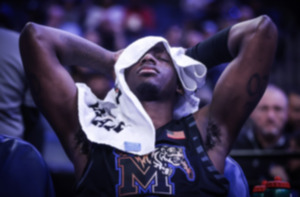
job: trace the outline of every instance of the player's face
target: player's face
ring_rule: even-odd
[[[162,99],[167,96],[169,97],[174,95],[176,91],[177,85],[177,76],[176,71],[173,65],[173,62],[167,51],[161,42],[150,49],[136,64],[125,70],[125,76],[127,83],[131,90],[139,99],[144,100],[155,100]]]

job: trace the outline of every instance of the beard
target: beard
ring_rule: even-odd
[[[278,136],[272,133],[264,133],[263,135],[265,140],[269,142],[270,142],[274,141],[277,137]]]
[[[155,101],[160,99],[160,92],[159,87],[155,86],[154,84],[148,83],[142,83],[136,87],[136,92],[135,90],[136,95],[140,101]]]
[[[280,133],[281,133],[279,129],[271,129],[267,130],[262,130],[261,132],[264,137],[265,140],[269,142],[273,142],[277,140],[280,135]]]

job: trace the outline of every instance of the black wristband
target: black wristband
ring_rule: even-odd
[[[209,69],[220,64],[231,61],[233,58],[230,53],[227,44],[229,32],[231,28],[231,26],[222,30],[206,40],[202,42],[201,42],[194,46],[186,50],[186,55],[201,62]]]

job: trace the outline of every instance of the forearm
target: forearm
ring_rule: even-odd
[[[230,62],[233,58],[233,57],[229,50],[228,45],[228,41],[229,33],[232,27],[228,27],[219,32],[206,40],[202,42],[201,42],[194,46],[186,50],[186,55],[187,55],[201,62],[209,69],[214,67],[223,63]]]
[[[54,55],[60,63],[62,65],[66,66],[75,65],[87,67],[91,68],[105,72],[109,72],[113,70],[113,66],[115,62],[115,53],[107,50],[97,45],[82,38],[64,31],[57,29],[36,24],[32,23],[28,23],[24,29],[21,34],[20,41],[20,46],[21,52],[25,53],[29,55],[35,55],[37,54],[32,52],[38,52],[45,53],[45,55]]]
[[[273,32],[276,38],[277,33],[275,25],[265,16],[261,16],[254,19],[239,23],[232,26],[224,29],[206,40],[186,50],[186,54],[191,57],[205,64],[208,69],[212,68],[220,64],[229,62],[233,60],[238,54],[246,42],[250,43],[249,38],[255,33],[260,32],[260,36],[265,36],[261,34],[266,31]],[[256,38],[261,39],[257,35]],[[272,45],[273,41],[270,42]]]

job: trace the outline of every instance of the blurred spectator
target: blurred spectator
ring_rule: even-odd
[[[47,148],[50,140],[48,133],[53,131],[38,109],[35,105],[29,89],[19,51],[19,33],[5,28],[0,28],[0,88],[1,92],[0,97],[0,185],[0,196],[54,196],[54,189],[57,191],[56,181],[50,182],[50,172],[53,178],[53,169],[48,168],[50,161],[45,159]],[[60,156],[57,147],[52,147],[51,163],[59,160]],[[64,190],[68,190],[68,184],[64,183]],[[59,192],[55,192],[59,197]]]
[[[300,132],[300,89],[298,90],[294,89],[296,90],[290,91],[290,92],[288,96],[289,102],[288,118],[287,129],[290,133]]]
[[[126,43],[126,39],[124,33],[122,25],[125,15],[125,10],[123,6],[116,4],[114,0],[107,0],[103,1],[100,1],[96,4],[92,4],[86,7],[86,13],[84,19],[84,26],[85,32],[95,31],[99,33],[101,38],[101,46],[111,50],[118,50],[125,47]]]
[[[289,181],[291,185],[292,188],[295,189],[293,196],[294,197],[299,197],[300,195],[300,159],[298,158],[292,158],[288,160],[287,165],[287,170],[289,177]],[[294,133],[291,137],[289,141],[289,151],[297,152],[300,153],[300,129],[299,131]]]
[[[249,129],[245,127],[245,131],[242,132],[234,145],[234,149],[263,150],[286,150],[288,141],[285,135],[284,126],[287,120],[288,100],[286,95],[279,87],[269,84],[263,96],[250,117]],[[260,183],[264,179],[268,180],[273,179],[274,176],[278,175],[284,180],[288,179],[287,175],[284,169],[285,161],[276,161],[275,159],[259,158],[236,158],[237,161],[243,169],[250,185]]]
[[[206,16],[207,14],[209,5],[215,1],[216,0],[201,0],[203,1],[195,0],[181,0],[180,3],[182,9],[184,14],[186,15],[187,19],[191,20],[195,20],[200,19]]]
[[[126,41],[123,29],[121,29],[121,27],[116,26],[111,22],[107,20],[106,20],[102,22],[99,27],[98,30],[102,39],[101,46],[111,50],[118,50],[124,48],[126,44]]]
[[[1,91],[0,98],[0,123],[1,133],[12,136],[22,138],[24,135],[24,125],[22,113],[22,106],[35,107],[34,103],[29,92],[29,88],[27,85],[24,71],[19,51],[18,43],[19,35],[18,33],[10,30],[1,28],[0,31],[0,41],[1,45],[0,50],[0,65],[1,69],[0,76],[0,87]]]
[[[288,97],[289,101],[288,120],[288,122],[286,126],[287,131],[290,133],[289,148],[290,151],[300,152],[300,92],[298,88],[294,88],[293,90],[290,90]],[[287,167],[287,171],[289,176],[289,180],[291,184],[292,188],[296,189],[293,192],[293,196],[298,197],[300,196],[300,159],[298,158],[292,158],[288,160]]]
[[[18,42],[19,36],[18,32],[12,31],[4,28],[0,28],[0,70],[1,68],[0,77],[0,87],[1,91],[0,98],[0,133],[6,135],[25,139],[35,145],[38,150],[42,152],[43,142],[43,134],[41,122],[41,115],[39,111],[36,107],[30,93],[20,55]]]
[[[247,20],[254,17],[255,15],[253,10],[250,6],[246,5],[243,5],[239,6],[240,13],[239,16],[239,20],[242,21]]]
[[[83,31],[80,23],[80,19],[82,18],[83,13],[80,8],[80,3],[82,3],[78,0],[62,0],[62,6],[64,10],[65,15],[64,16],[64,21],[60,29],[70,32],[77,35],[82,36]]]
[[[87,29],[97,29],[99,26],[103,21],[107,21],[112,24],[118,28],[121,28],[122,24],[122,19],[123,21],[125,12],[124,14],[125,9],[122,5],[118,4],[115,3],[115,0],[104,0],[100,1],[96,1],[93,3],[88,5],[85,12],[84,24],[84,28]]]
[[[52,3],[47,6],[46,25],[64,30],[77,35],[82,36],[82,29],[79,23],[79,20],[80,16],[78,16],[77,12],[79,13],[76,8],[73,1],[69,1],[67,0],[62,4],[56,3]]]
[[[39,151],[35,150],[37,149],[29,143],[21,139],[3,135],[0,135],[0,196],[7,197],[28,197],[26,196],[35,197],[54,197],[55,193],[49,169],[41,155]]]
[[[201,26],[204,37],[204,39],[205,39],[212,36],[213,35],[219,31],[219,28],[217,23],[211,20],[205,20],[204,22],[203,20],[202,26]]]
[[[186,48],[188,48],[197,44],[197,43],[202,42],[205,38],[205,37],[202,32],[198,31],[195,29],[187,29],[189,30],[185,30],[183,44]]]
[[[255,17],[255,15],[253,9],[248,5],[243,4],[235,3],[231,1],[227,1],[227,3],[223,3],[226,5],[224,6],[222,6],[221,9],[222,17],[220,17],[219,24],[219,28],[230,26],[237,22],[244,21],[251,18]]]
[[[51,27],[60,28],[64,21],[65,12],[63,8],[63,7],[58,4],[49,4],[47,8],[46,21],[46,25]]]
[[[153,33],[156,27],[156,16],[154,11],[151,7],[146,5],[146,4],[139,0],[129,0],[125,12],[125,17],[123,21],[124,23],[124,29],[129,43],[145,35]]]
[[[183,33],[182,28],[177,25],[174,25],[170,26],[167,30],[165,34],[165,37],[168,41],[170,45],[171,46],[176,47],[177,45],[177,47],[182,45],[182,41]]]

